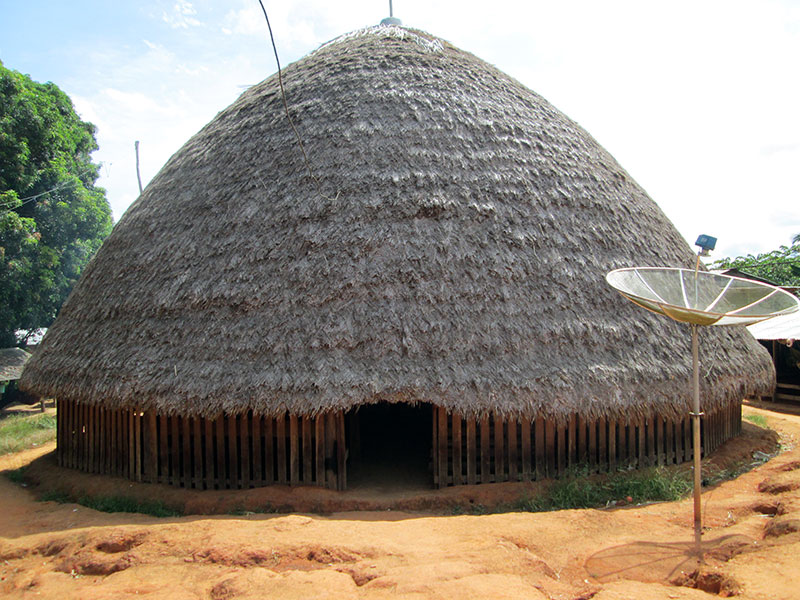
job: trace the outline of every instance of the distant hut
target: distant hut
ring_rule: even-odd
[[[20,378],[24,367],[31,354],[24,350],[19,348],[5,348],[0,350],[0,407],[6,405],[6,399],[4,395],[6,391],[6,387],[15,382]]]
[[[58,398],[58,460],[67,467],[198,488],[243,488],[280,483],[316,485],[342,489],[374,467],[399,475],[405,467],[439,486],[552,477],[577,462],[597,470],[689,461],[690,337],[680,325],[642,311],[605,285],[605,272],[630,265],[694,266],[694,254],[658,207],[594,139],[538,95],[490,65],[424,32],[382,25],[344,35],[284,69],[288,110],[309,155],[312,178],[285,115],[276,76],[250,88],[175,154],[125,214],[85,272],[25,372],[22,383],[38,394]],[[713,329],[702,335],[704,452],[740,431],[740,398],[767,390],[775,383],[769,355],[742,329]]]

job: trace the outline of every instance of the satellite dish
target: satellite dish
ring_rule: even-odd
[[[640,306],[678,321],[698,325],[749,325],[770,318],[798,310],[798,298],[783,290],[757,281],[713,273],[676,268],[639,267],[614,270],[606,275],[607,282],[624,296]]]
[[[694,511],[695,549],[700,558],[701,526],[701,498],[700,425],[699,373],[697,326],[748,325],[797,311],[800,306],[796,297],[776,287],[759,282],[720,274],[677,268],[638,267],[613,270],[606,275],[606,281],[622,295],[643,308],[690,325],[692,337],[693,379],[693,410],[689,413],[693,420]],[[716,240],[705,242],[712,247]]]

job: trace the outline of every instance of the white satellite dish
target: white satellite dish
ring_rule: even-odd
[[[691,326],[692,340],[694,401],[691,415],[693,419],[694,513],[695,543],[699,554],[701,534],[701,511],[700,494],[701,488],[700,431],[699,370],[697,335],[697,325],[749,325],[780,315],[796,312],[800,306],[796,297],[781,289],[759,282],[725,275],[680,268],[639,267],[614,270],[606,274],[606,281],[625,297],[642,307]]]

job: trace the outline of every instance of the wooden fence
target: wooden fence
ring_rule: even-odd
[[[565,424],[558,426],[541,418],[505,421],[491,413],[480,419],[465,418],[436,407],[433,419],[433,479],[435,487],[507,481],[526,481],[557,477],[576,466],[587,467],[590,473],[613,471],[621,467],[643,468],[648,466],[678,464],[693,460],[691,418],[673,422],[656,417],[640,421],[600,420],[590,422],[574,414]],[[741,402],[735,402],[703,418],[701,430],[704,454],[708,454],[741,431]]]
[[[108,474],[143,482],[156,482],[197,489],[233,489],[257,487],[273,484],[314,485],[337,489],[346,489],[344,430],[344,420],[341,412],[310,418],[287,415],[277,418],[255,417],[251,414],[219,417],[215,419],[163,415],[131,410],[117,410],[58,400],[57,458],[60,465],[92,473]]]
[[[135,481],[164,483],[193,489],[241,489],[275,484],[312,485],[342,490],[347,488],[346,420],[342,411],[311,417],[288,415],[272,419],[249,414],[208,418],[164,415],[125,409],[113,410],[70,401],[58,400],[57,455],[59,465],[93,473],[120,476]],[[643,468],[648,466],[678,464],[692,460],[691,427],[689,416],[674,423],[655,417],[640,421],[600,420],[589,422],[576,414],[561,426],[541,419],[504,420],[491,414],[478,419],[447,413],[444,408],[434,407],[431,457],[434,487],[509,481],[526,481],[557,477],[573,466],[586,465],[590,472],[609,472],[621,467]],[[707,454],[741,431],[741,402],[736,402],[702,418],[703,454]]]

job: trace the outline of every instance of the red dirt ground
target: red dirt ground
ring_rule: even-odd
[[[37,501],[34,493],[0,476],[0,598],[207,598],[218,600],[241,598],[411,598],[600,600],[708,598],[718,594],[750,599],[800,598],[800,452],[795,443],[800,433],[800,411],[786,407],[745,407],[745,414],[765,414],[769,427],[780,436],[784,451],[774,459],[735,479],[703,493],[705,563],[698,572],[692,553],[692,500],[611,509],[453,516],[454,508],[507,502],[536,488],[525,484],[484,485],[412,494],[378,488],[338,494],[309,488],[280,488],[242,492],[192,492],[81,474],[56,467],[51,456],[53,445],[0,457],[0,472],[31,464],[28,471],[45,488],[160,499],[198,513],[253,510],[267,505],[298,510],[289,514],[201,515],[162,519],[135,514],[98,512],[79,505]],[[753,450],[768,450],[775,436],[747,423],[744,436],[726,444],[709,459],[709,471],[751,459]]]

